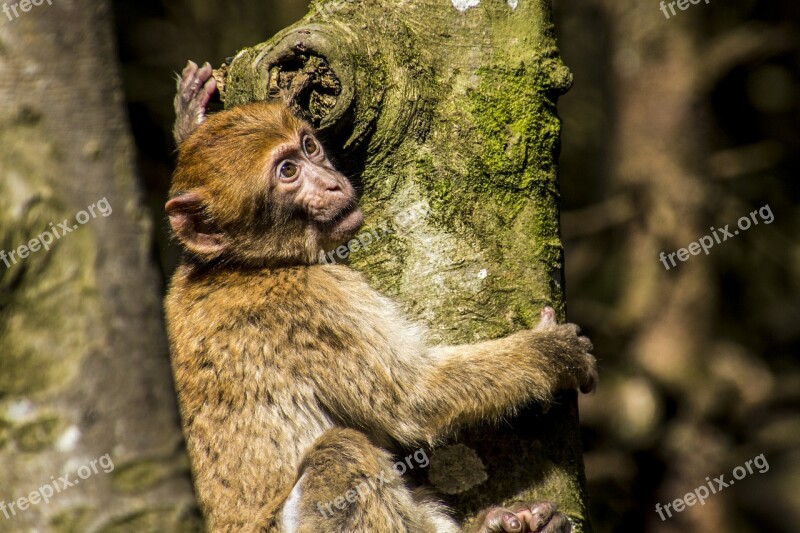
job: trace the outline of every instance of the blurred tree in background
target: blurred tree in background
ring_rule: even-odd
[[[0,269],[0,532],[41,531],[56,532],[195,531],[199,524],[177,414],[161,314],[161,280],[151,254],[153,225],[142,205],[142,191],[134,170],[134,148],[127,122],[114,39],[111,8],[108,0],[87,0],[75,6],[41,4],[36,11],[2,23],[0,35],[0,249],[9,253]],[[10,255],[28,245],[31,252],[19,251],[19,258]]]
[[[562,163],[563,220],[570,319],[584,326],[595,342],[603,380],[597,396],[582,403],[587,473],[596,531],[796,531],[800,522],[800,415],[800,371],[797,358],[800,341],[800,220],[798,174],[800,163],[798,87],[798,3],[790,1],[703,2],[666,19],[656,2],[625,0],[555,1],[556,29],[564,58],[575,74],[574,89],[563,98],[558,109],[564,121]],[[776,220],[768,226],[762,223],[667,271],[658,259],[661,252],[673,252],[709,233],[768,203]],[[771,467],[662,522],[653,508],[672,501],[722,473],[730,481],[733,468],[763,452]]]

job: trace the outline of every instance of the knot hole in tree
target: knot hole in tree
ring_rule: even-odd
[[[350,136],[354,119],[355,85],[355,75],[352,67],[353,61],[340,47],[333,45],[340,36],[331,34],[332,30],[323,24],[297,28],[276,39],[261,50],[253,60],[253,66],[266,84],[265,99],[282,99],[297,116],[309,122],[323,137],[345,139]]]
[[[270,70],[268,93],[268,98],[282,98],[297,116],[301,117],[318,129],[325,117],[329,116],[333,110],[341,91],[341,84],[325,59],[317,55],[306,54],[301,50],[296,50],[296,55],[279,64],[274,65]]]

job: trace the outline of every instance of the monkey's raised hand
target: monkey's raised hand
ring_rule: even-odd
[[[174,99],[174,105],[176,116],[173,132],[176,144],[179,144],[195,131],[206,119],[206,108],[211,98],[217,90],[216,82],[212,76],[212,66],[207,62],[201,67],[189,60],[181,75],[177,80],[177,93]]]

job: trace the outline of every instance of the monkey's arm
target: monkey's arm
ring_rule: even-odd
[[[390,346],[384,350],[345,358],[359,365],[351,370],[345,365],[334,375],[338,383],[318,387],[321,400],[338,416],[359,426],[384,432],[405,445],[420,441],[435,442],[461,425],[499,417],[512,411],[531,401],[550,402],[555,391],[577,388],[587,392],[593,389],[597,376],[594,356],[590,355],[591,344],[587,338],[578,336],[576,326],[569,324],[555,324],[553,309],[547,308],[542,313],[543,319],[537,329],[522,331],[503,338],[470,345],[430,348],[421,354],[405,353],[399,359]],[[382,335],[392,343],[402,339],[402,333],[390,332]],[[410,340],[406,345],[413,351],[415,343]]]
[[[555,324],[553,309],[547,307],[542,313],[543,319],[538,328],[516,333],[504,338],[470,345],[431,348],[430,353],[435,365],[423,376],[426,389],[432,392],[438,404],[447,402],[438,409],[443,419],[434,425],[446,430],[465,424],[499,417],[529,401],[549,404],[557,391],[579,388],[584,393],[594,389],[597,379],[596,360],[590,353],[592,346],[588,338],[579,336],[577,326],[570,324]]]

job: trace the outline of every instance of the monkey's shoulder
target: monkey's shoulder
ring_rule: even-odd
[[[298,321],[310,320],[323,309],[343,317],[362,314],[369,315],[379,309],[395,311],[393,303],[372,289],[361,274],[343,265],[312,265],[295,267],[242,270],[229,269],[198,274],[185,267],[179,267],[172,280],[166,302],[169,316],[169,308],[183,309],[183,316],[204,315],[225,321],[258,318],[269,321],[270,317],[277,321],[282,316],[296,317]]]

